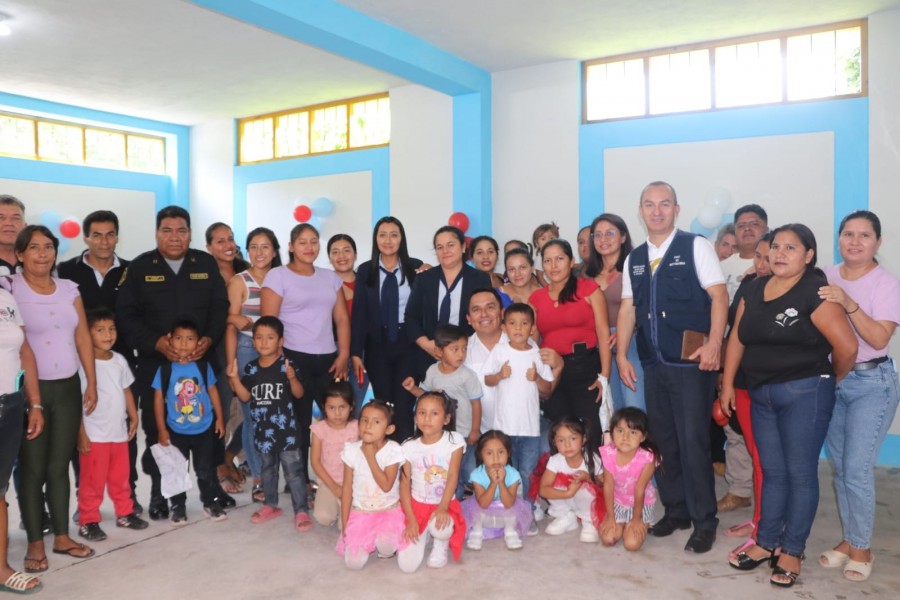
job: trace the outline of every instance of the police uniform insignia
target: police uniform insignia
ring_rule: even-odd
[[[204,280],[209,278],[209,277],[208,273],[191,273],[190,275],[190,279],[195,280]]]
[[[146,275],[145,278],[145,282],[164,282],[165,280],[165,276],[163,275]]]
[[[124,267],[122,274],[119,281],[117,285],[117,287],[121,287],[125,280],[128,272],[128,267]]]

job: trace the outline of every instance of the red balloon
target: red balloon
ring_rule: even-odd
[[[74,238],[78,236],[80,232],[81,228],[78,222],[74,220],[70,219],[62,222],[60,226],[59,230],[62,236],[66,238]]]
[[[469,236],[465,236],[466,247],[469,248],[471,248],[471,246],[473,238]]]
[[[293,215],[296,221],[303,223],[308,221],[312,215],[311,209],[306,205],[299,205],[294,208]]]
[[[464,233],[468,230],[470,224],[469,219],[465,213],[461,212],[456,212],[451,214],[448,220],[448,224],[459,229]]]

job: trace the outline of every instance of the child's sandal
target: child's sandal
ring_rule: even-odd
[[[304,512],[300,512],[295,515],[294,523],[296,529],[300,532],[305,532],[310,530],[313,525],[308,513]]]

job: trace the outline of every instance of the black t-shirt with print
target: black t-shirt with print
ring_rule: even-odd
[[[297,448],[298,440],[297,426],[293,409],[294,398],[291,392],[290,383],[286,374],[285,359],[283,355],[267,367],[260,367],[258,358],[245,364],[242,383],[251,393],[250,411],[253,422],[255,443],[258,450],[265,454],[275,454]]]
[[[832,348],[827,340],[811,321],[811,315],[823,301],[818,295],[818,288],[827,284],[825,277],[816,271],[808,272],[786,293],[769,301],[764,301],[764,289],[771,276],[756,279],[749,286],[744,297],[744,312],[738,330],[739,339],[745,347],[741,367],[745,374],[748,389],[753,389],[765,384],[787,382],[814,376],[834,374],[829,358]]]

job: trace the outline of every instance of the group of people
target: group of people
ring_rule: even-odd
[[[876,263],[881,234],[879,218],[865,210],[846,216],[838,230],[842,263],[823,272],[816,268],[816,240],[808,227],[792,223],[768,232],[767,214],[756,204],[736,210],[730,257],[707,240],[674,227],[680,208],[672,185],[656,181],[643,188],[638,205],[649,239],[635,248],[624,219],[604,213],[577,234],[577,256],[553,223],[537,227],[530,245],[514,239],[501,246],[487,235],[470,241],[452,225],[439,228],[433,238],[436,266],[409,256],[403,223],[386,215],[373,228],[371,257],[356,268],[356,242],[347,234],[332,235],[325,248],[334,270],[319,268],[320,234],[311,224],[298,224],[291,232],[285,265],[275,233],[262,226],[247,234],[245,262],[228,225],[216,222],[206,230],[206,252],[191,248],[191,214],[176,205],[161,209],[156,218],[156,248],[129,262],[115,255],[119,220],[108,210],[84,218],[84,254],[56,265],[57,239],[46,227],[25,224],[23,202],[0,195],[0,367],[0,479],[4,495],[15,463],[19,505],[28,538],[24,573],[15,572],[0,555],[0,579],[9,590],[34,591],[42,584],[31,574],[46,571],[45,527],[54,533],[52,552],[83,558],[94,550],[68,536],[69,463],[77,465],[79,535],[89,541],[103,541],[99,507],[107,486],[120,528],[147,528],[135,491],[138,423],[147,443],[139,464],[151,480],[148,518],[186,524],[185,493],[165,495],[152,446],[174,446],[193,461],[204,511],[213,520],[225,519],[244,478],[234,459],[243,453],[259,509],[250,518],[255,524],[278,518],[279,465],[290,491],[296,531],[338,524],[338,549],[349,568],[363,568],[371,553],[397,557],[402,571],[416,571],[432,538],[428,567],[439,567],[497,536],[513,551],[537,532],[545,501],[552,519],[544,533],[561,536],[581,526],[580,540],[639,549],[648,535],[662,537],[692,527],[685,551],[708,552],[716,539],[718,513],[753,494],[756,511],[749,526],[731,528],[751,538],[728,556],[735,569],[772,565],[772,584],[788,587],[796,581],[818,501],[817,461],[824,441],[833,460],[843,540],[818,560],[858,582],[871,573],[875,457],[897,409],[898,379],[886,349],[900,316],[900,282]],[[728,495],[717,503],[710,449],[710,418],[716,398],[728,423]],[[226,426],[236,397],[244,420],[225,445]],[[317,482],[312,512],[310,508],[309,464]],[[0,538],[8,526],[5,503],[0,502]],[[658,497],[665,514],[651,526]],[[375,399],[362,405],[369,384]],[[314,403],[323,417],[313,423]]]

